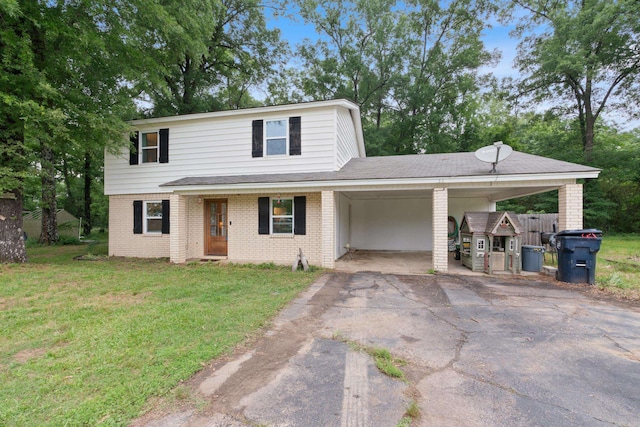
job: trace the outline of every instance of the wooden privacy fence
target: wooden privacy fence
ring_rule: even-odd
[[[543,246],[541,239],[541,232],[554,232],[554,223],[555,225],[555,232],[561,231],[558,228],[558,216],[557,212],[552,214],[521,214],[517,215],[518,219],[523,227],[522,240],[522,245],[528,245]]]

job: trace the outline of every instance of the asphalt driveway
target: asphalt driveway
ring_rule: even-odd
[[[411,424],[415,426],[640,426],[640,307],[595,299],[578,290],[531,278],[455,276],[451,275],[417,276],[384,275],[377,273],[335,273],[324,276],[280,314],[268,331],[250,348],[239,350],[234,358],[203,370],[190,384],[204,404],[194,407],[155,410],[133,424],[151,426],[397,426],[412,401],[417,403],[421,416]],[[378,371],[369,355],[355,349],[355,345],[388,349],[394,356],[406,360],[407,383],[388,377]]]

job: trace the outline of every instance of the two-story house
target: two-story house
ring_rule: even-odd
[[[109,254],[113,256],[148,257],[167,257],[178,264],[189,259],[227,259],[234,262],[272,262],[291,265],[300,248],[312,264],[330,268],[350,247],[373,250],[431,251],[434,269],[446,272],[448,265],[448,217],[453,215],[460,223],[465,211],[495,211],[497,201],[559,189],[560,229],[582,228],[582,186],[576,179],[598,177],[599,169],[516,152],[499,164],[496,173],[470,153],[457,153],[379,157],[366,157],[358,106],[346,100],[325,101],[149,119],[133,121],[130,149],[115,155],[107,153],[105,160],[105,192],[109,197]]]

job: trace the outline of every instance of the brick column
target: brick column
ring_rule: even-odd
[[[171,194],[170,199],[170,262],[175,263],[184,263],[186,259],[187,227],[186,228],[187,214],[187,197],[176,194]]]
[[[322,267],[334,269],[335,265],[335,206],[334,191],[321,191],[321,243]]]
[[[579,229],[583,229],[583,189],[582,184],[568,184],[561,187],[558,192],[559,220],[559,231],[566,230]]]
[[[433,190],[432,203],[432,227],[433,231],[432,252],[433,267],[435,271],[444,272],[448,271],[448,188],[436,188]]]

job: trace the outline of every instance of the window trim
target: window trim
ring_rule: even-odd
[[[476,246],[477,244],[476,249],[479,251],[484,251],[486,246],[485,245],[485,239],[483,238],[479,238],[477,241]]]
[[[152,164],[160,162],[160,129],[153,129],[149,130],[141,131],[139,133],[139,154],[138,152],[139,157],[138,164]],[[152,134],[155,133],[157,142],[155,147],[156,153],[156,161],[144,161],[144,154],[145,150],[150,151],[153,149],[149,148],[145,148],[143,145],[143,135],[148,134]]]
[[[289,117],[285,118],[264,119],[263,140],[263,156],[268,157],[289,156],[290,144]],[[282,139],[282,136],[272,137],[267,137],[268,122],[278,122],[283,120],[285,123],[284,129],[285,149],[283,153],[279,154],[268,154],[268,145],[269,140]]]
[[[295,202],[294,197],[273,197],[269,199],[269,227],[270,235],[279,236],[293,236],[295,233]],[[274,215],[274,204],[273,206],[274,201],[283,201],[285,200],[291,200],[291,215]],[[291,232],[289,233],[274,232],[274,218],[291,218]]]
[[[143,234],[158,235],[162,235],[163,209],[163,204],[162,200],[151,200],[147,201],[143,201],[142,221],[143,223]],[[160,205],[160,212],[159,217],[149,217],[147,207],[151,203],[155,203]],[[156,231],[148,231],[148,219],[160,220],[161,226],[160,230]]]

